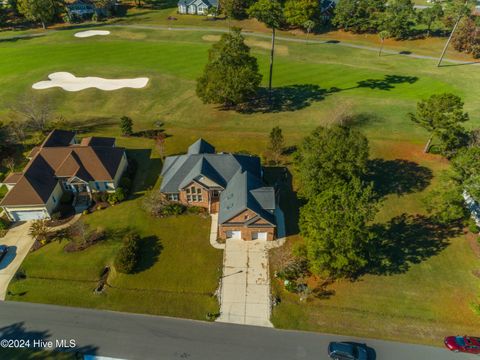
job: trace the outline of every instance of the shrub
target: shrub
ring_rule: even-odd
[[[187,208],[187,211],[192,214],[198,215],[206,213],[206,209],[202,207],[196,206],[191,206]]]
[[[8,228],[9,224],[10,223],[6,220],[2,218],[0,218],[0,230],[6,230]]]
[[[61,217],[61,213],[62,212],[58,211],[54,213],[53,213],[51,217],[51,219],[55,221],[60,220],[62,216]]]
[[[139,238],[138,234],[131,233],[127,235],[124,239],[123,245],[120,249],[115,258],[114,263],[116,270],[122,273],[128,274],[132,273],[138,264],[139,260],[139,249],[140,251],[139,242]]]
[[[467,223],[468,230],[473,233],[477,234],[479,233],[479,229],[474,219],[470,218],[469,219]]]
[[[115,191],[114,193],[110,193],[108,196],[108,202],[112,205],[114,205],[124,200],[125,198],[125,191],[120,187],[118,187]]]
[[[180,215],[185,212],[186,208],[184,205],[177,203],[170,203],[164,207],[161,213],[164,216]]]
[[[89,213],[89,211],[87,210],[85,210],[81,213],[84,215],[88,215]]]
[[[31,225],[29,231],[29,235],[38,240],[39,241],[46,240],[50,232],[45,220],[35,220]]]

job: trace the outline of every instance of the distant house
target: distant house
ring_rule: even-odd
[[[57,208],[64,193],[68,192],[73,194],[73,204],[89,202],[92,192],[114,192],[118,186],[121,178],[128,165],[126,156],[125,149],[116,147],[114,138],[88,137],[78,143],[74,132],[55,130],[49,134],[44,142],[39,146],[34,148],[29,155],[30,160],[23,172],[11,174],[2,182],[9,190],[1,202],[0,206],[12,221],[22,221],[49,218]]]
[[[66,8],[68,13],[71,17],[77,17],[83,19],[92,17],[95,13],[102,16],[108,16],[108,11],[109,7],[113,7],[114,3],[113,1],[105,7],[97,7],[93,1],[87,0],[75,0],[74,2],[66,4]]]
[[[218,4],[218,0],[180,0],[178,3],[178,13],[185,14],[206,15],[209,8],[214,7],[218,9],[219,5]]]
[[[162,172],[163,180],[159,191],[170,201],[177,201],[188,206],[197,206],[205,208],[211,213],[218,213],[218,236],[222,239],[233,238],[247,240],[253,240],[257,239],[272,240],[276,237],[276,201],[274,188],[265,186],[262,181],[262,169],[259,158],[254,156],[225,153],[216,153],[215,148],[204,140],[200,139],[189,147],[187,154],[167,157]]]

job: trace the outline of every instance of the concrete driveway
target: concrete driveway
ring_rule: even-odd
[[[263,240],[247,241],[232,239],[228,239],[225,246],[223,270],[221,289],[221,303],[220,316],[216,321],[223,322],[271,327],[273,327],[269,319],[271,311],[270,302],[270,285],[268,259],[267,242]]]
[[[28,253],[35,240],[28,234],[30,222],[24,222],[22,223],[14,224],[12,228],[11,227],[4,238],[0,238],[0,244],[8,246],[8,253],[0,263],[0,300],[5,300],[8,285]]]

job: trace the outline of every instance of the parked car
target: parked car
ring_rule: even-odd
[[[0,261],[4,258],[8,251],[8,247],[5,245],[0,245]]]
[[[449,336],[444,339],[444,343],[446,347],[450,350],[454,352],[460,352],[474,354],[480,354],[480,338],[476,337],[462,336]]]
[[[368,347],[364,344],[360,344],[345,342],[330,342],[328,349],[328,354],[331,359],[336,360],[368,360]]]

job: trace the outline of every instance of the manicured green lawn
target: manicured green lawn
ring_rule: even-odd
[[[128,144],[130,157],[134,156],[140,164],[135,183],[137,192],[133,199],[120,204],[84,217],[85,221],[94,228],[102,227],[110,234],[108,239],[81,252],[65,253],[63,249],[66,243],[54,242],[35,252],[28,255],[22,266],[28,279],[12,283],[8,290],[12,293],[7,297],[11,300],[47,303],[174,316],[201,319],[205,319],[207,313],[217,313],[218,305],[213,294],[217,288],[221,269],[222,252],[211,247],[209,243],[210,220],[199,216],[187,215],[162,219],[152,218],[141,209],[141,195],[143,190],[155,184],[159,173],[159,159],[148,156],[150,149],[131,149],[140,139],[119,139],[119,145]],[[112,272],[108,279],[108,287],[104,294],[96,296],[93,292],[104,266],[112,266],[115,255],[121,245],[122,239],[114,235],[119,231],[128,228],[137,231],[142,238],[141,262],[134,274],[128,275]],[[144,145],[150,142],[143,140]]]
[[[0,87],[8,90],[0,100],[0,116],[9,116],[8,106],[20,96],[34,94],[51,99],[58,113],[94,134],[119,136],[118,120],[122,115],[134,118],[135,130],[149,129],[158,120],[164,122],[167,135],[166,152],[172,154],[183,152],[197,137],[204,137],[222,151],[246,151],[261,154],[266,150],[270,128],[278,125],[283,129],[288,145],[295,145],[317,126],[331,123],[339,107],[362,114],[352,125],[364,132],[370,140],[372,157],[391,160],[405,159],[432,170],[431,186],[400,195],[390,194],[375,221],[382,223],[405,212],[411,214],[422,213],[425,193],[435,185],[435,174],[449,165],[438,156],[422,154],[422,149],[428,134],[408,120],[408,112],[414,111],[417,100],[435,93],[450,91],[462,96],[472,119],[466,126],[473,129],[480,124],[480,74],[476,66],[435,67],[434,61],[392,56],[378,57],[374,52],[337,46],[333,44],[309,45],[279,41],[274,73],[274,84],[283,108],[273,112],[242,113],[221,110],[212,105],[203,105],[195,95],[195,79],[200,75],[213,39],[208,32],[177,32],[111,27],[112,35],[100,38],[76,39],[73,30],[58,31],[41,38],[4,43],[0,49]],[[139,209],[138,198],[87,217],[92,225],[113,228],[129,225],[138,229],[144,237],[156,236],[163,248],[154,264],[132,276],[114,275],[105,295],[95,296],[92,291],[101,269],[111,262],[119,243],[117,238],[95,246],[72,261],[68,261],[59,244],[52,244],[26,258],[25,265],[29,278],[10,287],[15,295],[10,299],[65,304],[201,318],[217,309],[216,301],[209,295],[216,289],[222,253],[208,247],[209,220],[196,217],[182,217],[158,220],[150,219]],[[470,272],[479,266],[463,236],[456,236],[444,249],[410,266],[406,272],[390,275],[367,275],[355,283],[341,282],[332,286],[336,293],[328,299],[299,304],[295,297],[281,293],[282,303],[274,312],[273,323],[282,327],[347,333],[438,344],[438,339],[445,333],[467,333],[480,327],[480,318],[475,318],[468,305],[478,293],[480,282]],[[72,94],[59,89],[32,91],[30,86],[55,71],[69,71],[78,76],[130,77],[149,76],[150,82],[146,89],[106,92],[92,89]],[[136,138],[120,138],[118,143],[132,149],[131,154],[147,164],[137,179],[137,191],[141,192],[157,183],[161,162],[144,149],[154,148],[152,142]],[[268,40],[250,39],[253,53],[258,59],[266,85],[268,65]],[[68,281],[45,279],[56,272],[80,281]]]

